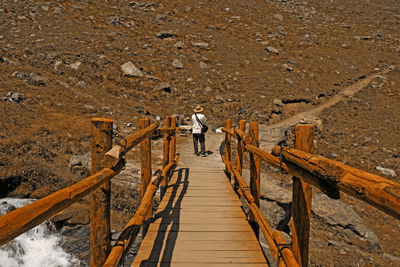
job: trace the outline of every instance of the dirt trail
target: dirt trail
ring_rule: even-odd
[[[274,144],[275,145],[284,138],[284,133],[286,129],[300,122],[310,123],[319,127],[321,123],[319,116],[321,112],[328,108],[333,106],[341,101],[345,101],[352,98],[351,97],[355,94],[366,87],[376,78],[385,74],[389,73],[390,69],[386,69],[378,73],[369,76],[344,89],[339,93],[334,96],[327,101],[309,110],[295,114],[279,122],[268,125],[260,124],[259,129],[260,133],[260,147],[269,152]],[[224,139],[224,134],[212,132],[206,133],[206,149],[211,153],[206,157],[196,157],[193,153],[193,146],[191,136],[182,137],[181,136],[177,151],[181,154],[180,159],[180,166],[186,166],[191,165],[194,161],[200,166],[211,166],[215,167],[219,166],[223,167],[223,163],[221,162],[219,148]]]
[[[221,168],[221,171],[224,167],[224,164],[222,163],[220,154],[219,149],[221,143],[225,135],[224,134],[212,132],[206,133],[206,149],[208,152],[208,157],[196,156],[194,155],[193,148],[192,137],[190,136],[179,138],[177,140],[181,139],[177,146],[177,150],[180,154],[180,158],[179,167],[191,166],[195,166],[207,168]]]
[[[361,90],[367,87],[374,79],[390,72],[390,69],[386,69],[376,74],[371,75],[361,80],[350,86],[345,88],[339,93],[335,95],[327,101],[309,110],[302,112],[298,113],[279,122],[275,123],[271,125],[260,125],[260,143],[261,147],[265,150],[270,151],[273,145],[275,145],[280,141],[285,138],[285,130],[294,125],[300,122],[313,124],[319,127],[322,123],[319,117],[323,110],[333,106],[341,101],[348,100],[355,94]]]

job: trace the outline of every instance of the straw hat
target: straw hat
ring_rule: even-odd
[[[194,111],[195,113],[199,113],[203,111],[203,108],[202,107],[198,105],[198,106],[195,107]]]

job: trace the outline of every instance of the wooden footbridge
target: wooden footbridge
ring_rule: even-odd
[[[192,165],[186,168],[182,168],[174,175],[150,226],[132,266],[214,266],[227,264],[245,266],[266,266],[266,260],[260,247],[258,241],[241,208],[241,203],[225,175],[222,169],[203,169]]]
[[[227,120],[227,125],[223,130],[225,139],[220,161],[218,154],[205,158],[197,157],[187,152],[176,153],[176,134],[179,130],[173,117],[167,116],[164,128],[160,128],[158,123],[151,124],[146,118],[140,121],[141,130],[126,137],[117,145],[112,146],[112,121],[107,119],[92,119],[92,175],[75,184],[0,217],[0,246],[53,216],[63,209],[89,194],[91,198],[90,211],[90,260],[92,266],[118,266],[122,264],[126,255],[141,229],[145,236],[131,266],[267,266],[273,262],[280,266],[307,266],[308,260],[312,185],[332,198],[340,199],[340,192],[348,194],[361,200],[400,220],[400,185],[392,181],[313,154],[313,125],[298,125],[295,129],[296,139],[294,148],[275,146],[271,154],[259,148],[258,124],[254,122],[248,124],[248,135],[245,130],[246,122],[242,119],[233,130],[231,120]],[[110,180],[125,167],[125,154],[135,146],[141,144],[141,204],[111,248],[110,219]],[[260,212],[260,160],[293,176],[293,189],[291,231],[291,242],[285,241],[279,231],[273,230]],[[163,164],[158,170],[152,172],[151,141],[156,131],[164,135]],[[249,152],[250,183],[246,184],[242,176],[244,152]],[[257,239],[262,232],[266,239],[273,258],[267,259]],[[157,208],[152,207],[152,198],[158,191],[161,196],[161,202]]]

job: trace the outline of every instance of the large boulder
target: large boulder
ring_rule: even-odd
[[[324,194],[317,194],[313,195],[312,202],[312,212],[314,216],[331,227],[342,229],[344,233],[345,233],[351,236],[356,236],[363,240],[367,242],[367,247],[368,251],[373,252],[381,252],[381,247],[379,241],[376,235],[364,225],[362,220],[358,214],[348,205],[339,200],[330,199],[329,197]]]
[[[91,152],[87,152],[86,154],[79,155],[75,155],[70,158],[69,163],[70,172],[75,174],[79,174],[81,177],[85,177],[89,175],[90,175],[91,165]]]

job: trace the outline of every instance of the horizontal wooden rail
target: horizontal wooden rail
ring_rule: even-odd
[[[400,184],[390,180],[349,166],[342,163],[295,149],[284,147],[282,153],[285,161],[280,164],[280,160],[277,156],[281,153],[281,146],[274,146],[271,154],[247,143],[251,141],[250,136],[236,128],[234,133],[244,140],[246,150],[259,156],[271,165],[295,176],[315,186],[332,198],[339,199],[339,190],[364,201],[370,204],[395,218],[400,219]]]
[[[311,154],[312,150],[313,125],[296,125],[296,149],[286,147],[274,146],[271,154],[254,145],[255,140],[241,128],[230,130],[230,119],[226,127],[221,130],[226,133],[226,139],[232,135],[238,139],[238,153],[244,150],[263,159],[268,164],[296,177],[293,181],[299,181],[301,188],[297,190],[293,189],[292,212],[293,249],[290,248],[284,241],[279,231],[272,231],[267,224],[263,225],[263,217],[249,195],[249,190],[242,180],[240,171],[228,160],[223,156],[227,174],[233,174],[235,179],[239,184],[239,195],[245,200],[261,228],[273,255],[280,265],[289,265],[291,260],[302,266],[307,266],[308,252],[309,223],[311,200],[311,188],[307,183],[316,187],[332,198],[339,199],[341,191],[361,200],[381,210],[395,218],[400,219],[400,184],[384,178],[349,166],[333,160]],[[305,199],[306,190],[309,200]],[[276,255],[278,247],[280,254]],[[280,261],[281,256],[284,263]],[[300,141],[298,146],[298,137]]]
[[[239,185],[239,187],[246,202],[254,216],[269,245],[272,254],[277,261],[279,261],[279,258],[282,257],[285,264],[284,266],[299,266],[293,255],[292,251],[286,245],[281,248],[277,249],[286,242],[282,242],[283,238],[279,231],[274,232],[268,224],[262,214],[259,208],[256,204],[254,198],[250,192],[250,189],[246,183],[243,179],[240,173],[232,163],[227,163],[231,166],[227,166],[233,173]],[[226,161],[224,155],[223,157],[223,161]]]
[[[62,210],[94,191],[119,173],[123,167],[123,163],[119,162],[113,169],[106,168],[95,174],[86,178],[79,182],[73,185],[58,191],[48,196],[13,211],[0,217],[0,246],[10,241],[21,234],[33,228]]]
[[[342,191],[352,196],[362,200],[387,213],[395,218],[400,219],[400,184],[390,180],[346,165],[339,162],[335,161],[298,150],[285,147],[282,152],[284,159],[306,170],[320,179],[325,183]],[[279,154],[281,149],[277,145],[272,148],[274,154]]]
[[[152,135],[159,126],[159,122],[156,122],[145,128],[126,137],[121,141],[119,145],[115,145],[105,154],[102,162],[102,166],[106,168],[111,168],[115,166],[125,154],[129,151],[135,146],[140,143],[145,139]]]
[[[280,165],[280,159],[269,153],[261,149],[251,145],[245,145],[244,148],[248,151],[258,156],[271,166],[281,170],[287,173],[297,177],[315,186],[331,198],[336,199],[340,199],[339,193],[337,189],[331,186],[316,176],[305,170],[293,164],[283,162]]]
[[[184,128],[178,127],[175,128],[173,127],[170,128],[161,128],[159,129],[161,134],[170,134],[172,135],[177,133],[182,129]]]
[[[124,228],[119,237],[118,240],[111,251],[104,265],[105,266],[119,266],[120,261],[124,258],[125,253],[130,249],[132,243],[136,238],[140,231],[141,225],[142,225],[149,208],[151,207],[152,198],[155,193],[157,189],[163,181],[167,180],[171,173],[173,169],[177,166],[179,159],[179,154],[177,154],[174,160],[173,160],[165,167],[161,170],[157,170],[155,174],[152,178],[152,181],[147,188],[143,198],[135,214],[132,218]]]
[[[279,158],[276,156],[246,142],[251,142],[251,137],[245,133],[235,128],[236,135],[245,140],[244,145],[245,150],[258,156],[264,160],[267,163],[273,167],[280,169],[285,172],[292,175],[297,177],[315,186],[331,198],[336,199],[340,198],[338,189],[330,185],[323,181],[317,176],[316,176],[304,169],[288,162],[281,162]]]
[[[222,128],[222,132],[228,133],[228,134],[232,136],[236,134],[235,133],[233,129]]]

